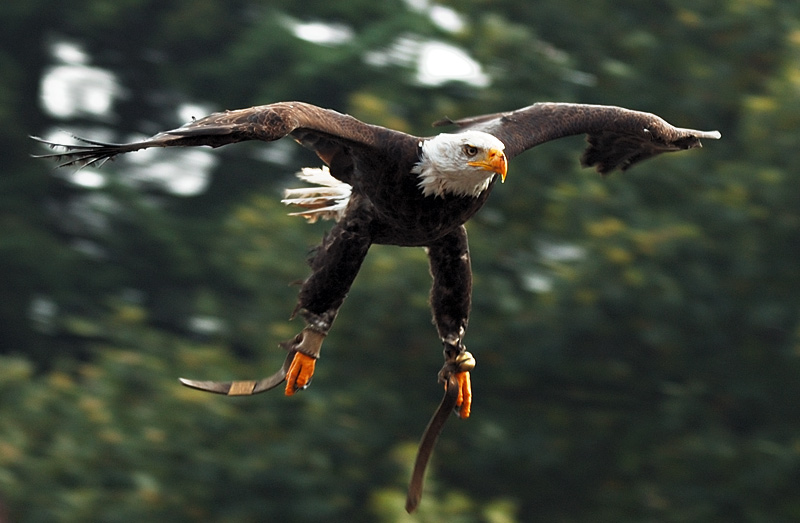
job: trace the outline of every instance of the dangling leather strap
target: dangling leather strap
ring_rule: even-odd
[[[284,382],[295,353],[292,349],[289,353],[280,369],[272,375],[266,378],[257,381],[249,380],[228,382],[208,381],[199,381],[179,378],[179,382],[188,387],[209,392],[232,396],[251,395],[267,391],[272,389]]]
[[[188,387],[209,392],[233,396],[252,395],[270,390],[284,382],[296,352],[300,352],[315,359],[319,357],[320,350],[325,334],[314,328],[307,326],[294,339],[278,344],[289,352],[280,369],[269,377],[259,380],[246,380],[227,382],[188,380],[184,378],[179,378],[180,383]]]
[[[442,400],[425,430],[420,442],[408,490],[406,505],[406,511],[410,514],[416,509],[421,499],[426,468],[438,438],[444,427],[445,423],[455,407],[458,395],[459,385],[455,377],[451,374],[447,379],[447,386]]]

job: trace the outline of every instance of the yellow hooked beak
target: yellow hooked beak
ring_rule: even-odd
[[[501,181],[504,182],[507,174],[507,160],[503,151],[498,149],[490,149],[482,159],[468,162],[468,165],[482,168],[486,170],[495,172],[501,176]]]

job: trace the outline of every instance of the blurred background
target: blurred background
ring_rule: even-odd
[[[800,4],[795,0],[612,1],[256,0],[25,0],[0,6],[0,275],[0,522],[276,521],[646,522],[778,522],[800,520],[800,270]],[[328,340],[312,387],[289,399],[279,391],[248,398],[214,396],[183,388],[176,377],[204,379],[258,378],[274,372],[286,354],[276,345],[301,329],[302,321],[289,322],[299,281],[308,274],[304,256],[330,225],[289,217],[278,200],[299,167],[320,165],[317,157],[288,140],[205,149],[137,152],[97,169],[62,169],[28,156],[46,151],[26,137],[64,138],[63,131],[102,140],[127,142],[214,112],[285,100],[301,100],[347,112],[366,121],[429,136],[431,121],[517,108],[537,101],[602,102],[656,113],[678,126],[721,131],[724,138],[699,150],[661,157],[605,179],[579,166],[582,137],[545,144],[517,158],[481,213],[468,224],[475,276],[474,305],[467,345],[476,356],[473,416],[449,422],[435,452],[419,514],[406,516],[403,500],[417,442],[443,391],[436,381],[442,353],[427,304],[430,280],[423,250],[374,246]]]

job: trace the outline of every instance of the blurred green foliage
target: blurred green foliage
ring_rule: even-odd
[[[800,124],[800,4],[792,0],[609,2],[544,1],[348,2],[26,0],[0,6],[0,135],[4,161],[0,197],[0,521],[478,521],[482,522],[789,521],[800,519],[800,379],[800,270]],[[467,343],[477,358],[473,418],[449,423],[437,449],[419,514],[405,515],[403,498],[416,442],[442,392],[434,379],[442,358],[427,304],[429,278],[422,250],[374,247],[325,346],[313,387],[289,399],[277,392],[250,398],[215,397],[180,387],[175,377],[223,379],[266,376],[284,357],[277,345],[302,327],[289,321],[297,288],[289,284],[306,276],[305,254],[326,229],[287,216],[279,195],[298,167],[320,163],[301,148],[243,144],[222,149],[208,189],[191,197],[128,181],[129,164],[106,164],[104,186],[89,187],[27,155],[41,151],[25,138],[57,127],[105,133],[116,139],[178,126],[177,106],[194,103],[215,111],[297,98],[345,111],[365,120],[425,135],[432,120],[516,108],[540,100],[615,104],[658,113],[677,126],[721,130],[724,139],[680,155],[667,155],[605,180],[578,167],[579,138],[546,144],[514,160],[506,184],[497,187],[485,209],[469,224],[475,279],[474,311]],[[43,111],[41,81],[58,62],[51,51],[58,41],[80,45],[93,66],[113,73],[122,89],[109,115],[79,114],[65,121]],[[414,49],[431,40],[457,46],[478,61],[492,82],[486,87],[458,81],[427,85],[417,79]],[[300,39],[292,28],[315,22],[343,31],[341,40],[321,43]]]

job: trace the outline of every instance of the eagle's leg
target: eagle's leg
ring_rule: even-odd
[[[426,428],[421,439],[408,491],[406,510],[410,513],[416,509],[421,498],[426,467],[437,440],[443,429],[445,423],[454,409],[463,418],[469,417],[472,399],[470,380],[470,372],[475,364],[474,358],[466,349],[462,341],[467,326],[471,299],[471,272],[466,230],[461,227],[427,247],[433,281],[431,300],[434,321],[444,346],[445,363],[438,375],[439,382],[444,384],[445,391],[443,399]]]
[[[472,278],[466,229],[462,226],[428,247],[428,253],[433,283],[431,294],[431,304],[433,312],[433,318],[443,344],[445,364],[439,373],[439,381],[447,387],[449,377],[453,376],[458,383],[459,390],[456,408],[460,417],[465,418],[470,415],[472,399],[470,376],[470,371],[475,365],[474,359],[462,342],[467,328],[471,302]]]
[[[281,345],[295,355],[287,373],[285,394],[289,396],[308,386],[313,375],[316,361],[319,356],[323,340],[329,331],[346,296],[358,272],[371,244],[366,221],[359,219],[357,211],[349,214],[336,224],[313,254],[310,261],[312,274],[303,284],[299,293],[298,304],[296,310],[304,319],[307,325],[295,338]]]

